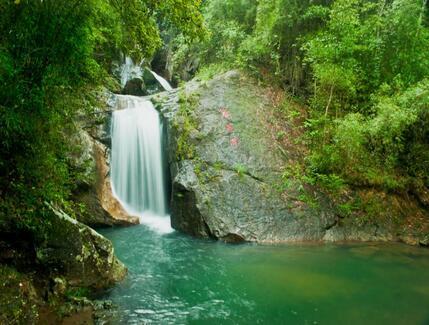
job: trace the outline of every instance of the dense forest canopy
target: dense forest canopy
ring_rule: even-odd
[[[202,74],[208,75],[234,67],[241,68],[282,87],[309,107],[306,118],[304,141],[311,149],[304,166],[305,182],[324,184],[329,188],[340,188],[347,183],[357,186],[373,186],[383,189],[404,192],[427,188],[429,184],[429,53],[428,1],[424,0],[321,0],[314,1],[272,0],[251,1],[245,0],[212,0],[206,2],[203,10],[211,37],[191,46],[184,42],[176,41],[175,64],[180,67],[182,62],[196,57],[201,63],[200,68]]]
[[[102,85],[112,85],[111,72],[112,62],[118,59],[121,52],[136,59],[150,58],[161,44],[158,24],[164,22],[182,32],[184,37],[191,39],[203,34],[203,22],[199,10],[200,0],[166,1],[144,0],[0,0],[0,155],[0,222],[7,223],[8,217],[12,217],[16,226],[30,228],[42,226],[50,213],[44,202],[50,202],[60,206],[71,213],[74,209],[69,199],[71,191],[79,183],[80,171],[72,168],[70,162],[76,149],[70,140],[73,134],[74,120],[78,111],[87,112],[96,104],[95,90]]]

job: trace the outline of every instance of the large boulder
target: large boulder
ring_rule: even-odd
[[[88,323],[92,323],[92,315],[96,305],[85,297],[92,297],[102,289],[107,289],[125,277],[127,270],[123,264],[116,258],[111,242],[87,226],[70,217],[62,211],[46,203],[47,209],[44,213],[43,218],[44,222],[40,225],[37,231],[16,226],[13,218],[0,225],[0,324],[54,324],[65,323],[74,324],[73,319],[87,319]]]
[[[70,217],[62,211],[51,207],[55,215],[51,220],[47,228],[45,242],[37,248],[36,252],[39,263],[50,269],[52,273],[63,276],[67,279],[69,285],[73,287],[80,287],[96,289],[108,288],[125,277],[127,271],[125,267],[116,257],[111,242],[89,227]]]
[[[182,90],[182,94],[170,94],[168,98],[160,98],[162,112],[167,122],[169,139],[170,166],[172,177],[172,195],[171,210],[172,226],[176,229],[200,237],[208,237],[220,239],[230,242],[245,241],[257,241],[272,242],[286,240],[319,240],[323,238],[326,228],[335,221],[335,215],[328,213],[317,215],[308,208],[284,199],[283,193],[277,189],[286,159],[267,131],[263,116],[265,110],[272,108],[269,97],[260,89],[237,72],[231,72],[208,82],[191,82]]]
[[[288,141],[289,147],[283,145],[279,138],[292,137],[293,129],[279,137],[272,128],[275,108],[272,89],[260,87],[255,81],[238,72],[232,71],[208,81],[192,81],[180,90],[157,96],[153,99],[163,116],[167,126],[169,161],[172,180],[171,215],[172,225],[175,229],[199,237],[209,237],[232,242],[244,241],[275,242],[289,241],[400,240],[413,244],[424,244],[428,242],[429,217],[414,201],[391,195],[383,196],[367,191],[356,191],[350,195],[361,196],[362,201],[383,201],[387,207],[382,207],[377,211],[384,211],[385,215],[368,216],[364,210],[359,214],[340,214],[336,203],[323,193],[313,188],[284,188],[285,170],[302,148]]]

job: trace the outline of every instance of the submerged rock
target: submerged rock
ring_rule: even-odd
[[[365,217],[339,215],[336,204],[322,193],[314,192],[311,200],[306,200],[297,190],[285,190],[282,186],[285,167],[297,153],[298,147],[284,148],[270,129],[268,119],[272,117],[275,109],[270,89],[260,87],[254,81],[238,72],[232,71],[208,81],[190,81],[182,90],[158,96],[154,98],[167,124],[169,160],[172,180],[171,215],[172,226],[178,230],[199,237],[208,237],[231,242],[249,241],[268,242],[293,241],[328,241],[357,240],[366,241],[379,240],[383,241],[400,240],[413,244],[427,243],[428,215],[413,202],[404,203],[401,199],[391,196],[392,209],[381,208],[389,214],[367,222]],[[405,214],[413,216],[421,214],[418,223]],[[388,200],[375,195],[370,200]],[[406,227],[409,222],[423,227]],[[354,195],[367,195],[367,192]]]

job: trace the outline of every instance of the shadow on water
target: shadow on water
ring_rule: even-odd
[[[121,321],[129,324],[146,322],[184,324],[364,324],[427,324],[429,305],[429,250],[399,245],[359,244],[337,245],[281,245],[271,246],[248,244],[234,246],[212,241],[198,240],[176,233],[161,236],[142,225],[133,228],[101,230],[103,234],[113,241],[117,254],[129,269],[129,276],[124,282],[111,290],[106,297],[120,306]]]

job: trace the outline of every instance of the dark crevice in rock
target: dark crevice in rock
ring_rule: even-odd
[[[374,237],[376,237],[378,236],[379,229],[380,231],[380,226],[377,224],[373,225],[375,226],[374,235],[373,233]]]
[[[234,244],[238,244],[246,242],[245,238],[242,236],[238,234],[234,233],[230,233],[220,238],[223,241],[227,243]]]
[[[335,227],[339,225],[340,219],[337,215],[334,220],[330,224],[326,225],[324,229],[326,230],[324,231],[328,231]]]
[[[247,176],[261,183],[265,183],[265,181],[263,179],[256,176],[247,171],[245,171],[241,173],[245,176]],[[229,171],[235,173],[237,173],[237,170],[232,167],[228,166],[223,164],[221,168],[220,169],[225,171]],[[216,168],[214,163],[204,161],[205,164],[213,168]]]
[[[207,235],[210,239],[216,240],[220,239],[212,233],[209,226],[208,225],[206,221],[202,218],[203,225],[205,229],[205,231]]]
[[[429,248],[429,238],[427,238],[426,241],[420,241],[419,244],[420,247]]]
[[[411,191],[411,195],[415,198],[416,202],[419,204],[420,208],[425,209],[423,210],[429,211],[429,190],[426,188],[422,189],[414,189]]]
[[[171,218],[172,227],[177,230],[187,232],[194,236],[202,238],[206,237],[210,237],[213,235],[203,218],[197,205],[197,201],[195,193],[190,189],[186,188],[183,184],[174,183],[172,191]]]

